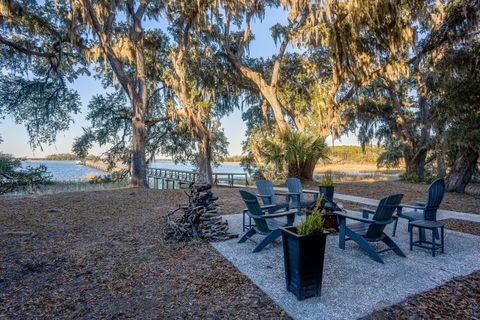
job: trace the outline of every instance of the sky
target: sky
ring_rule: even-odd
[[[36,157],[40,158],[53,153],[70,153],[74,139],[82,134],[82,127],[86,127],[90,124],[85,119],[88,103],[93,96],[97,94],[103,94],[105,90],[99,80],[97,80],[90,76],[81,76],[70,86],[78,92],[81,98],[82,105],[80,113],[73,116],[74,123],[71,124],[69,130],[59,133],[54,144],[50,145],[45,145],[40,148],[32,149],[29,144],[29,139],[26,128],[22,125],[16,124],[8,117],[0,121],[0,132],[3,142],[0,146],[0,151],[11,154],[17,157]],[[287,20],[287,15],[283,10],[277,9],[271,9],[266,14],[263,21],[255,21],[252,25],[252,31],[255,37],[249,48],[251,57],[269,57],[275,54],[278,49],[271,36],[270,27],[277,23],[286,24]],[[222,125],[226,136],[229,142],[229,146],[228,150],[231,155],[238,155],[242,153],[242,142],[245,138],[246,126],[241,117],[242,111],[236,109],[233,113],[222,119]],[[358,144],[357,140],[353,134],[349,136],[342,136],[339,141],[335,141],[335,145],[349,145]],[[94,146],[90,153],[100,155],[104,150],[98,146]],[[157,27],[164,29],[166,25],[160,21]],[[327,138],[327,143],[331,145],[331,140]],[[152,28],[155,25],[149,24]]]

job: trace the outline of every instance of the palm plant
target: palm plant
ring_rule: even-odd
[[[263,142],[261,147],[256,149],[266,164],[273,165],[282,176],[298,177],[303,180],[311,180],[315,166],[318,160],[327,158],[328,153],[325,142],[321,138],[301,132],[289,132],[279,131],[271,138],[266,138]]]

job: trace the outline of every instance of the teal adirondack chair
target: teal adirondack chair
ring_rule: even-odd
[[[264,205],[272,205],[274,206],[269,208],[270,212],[285,208],[285,209],[289,209],[290,203],[290,195],[288,194],[275,192],[273,183],[270,181],[261,179],[256,181],[256,185],[258,192],[257,197],[262,199]],[[282,196],[284,197],[283,201],[278,201],[277,196]]]
[[[286,183],[292,203],[290,207],[295,208],[300,212],[302,208],[309,207],[317,201],[319,193],[314,191],[309,191],[303,190],[300,179],[291,177],[286,179]],[[314,198],[310,200],[305,199],[304,194],[311,194]]]
[[[289,209],[290,203],[290,198],[289,194],[284,194],[275,192],[273,184],[271,181],[261,179],[256,181],[256,184],[258,192],[257,197],[262,198],[263,205],[261,205],[262,209],[267,209],[270,214],[280,209]],[[248,209],[243,210],[243,232],[252,227],[252,221],[251,217],[248,217],[248,222],[246,218]],[[277,200],[277,196],[283,196],[285,197],[283,202]]]
[[[395,236],[399,217],[400,218],[403,218],[409,221],[421,220],[425,220],[436,221],[436,217],[437,211],[443,199],[445,191],[445,184],[444,179],[441,178],[436,180],[429,186],[428,191],[428,197],[427,201],[423,202],[416,202],[412,205],[403,204],[399,206],[396,216],[394,216],[395,221],[393,229],[393,236]],[[424,231],[422,229],[420,237],[424,239],[425,238]],[[409,211],[404,211],[403,208],[414,209]],[[438,238],[438,232],[434,232],[436,238]]]
[[[386,251],[392,250],[399,256],[405,257],[405,255],[398,246],[384,231],[385,227],[389,224],[393,222],[392,216],[403,198],[403,194],[396,194],[381,199],[379,205],[375,211],[364,209],[362,213],[362,217],[341,212],[337,212],[340,227],[339,234],[339,247],[345,250],[345,241],[350,240],[354,241],[364,250],[369,254],[372,259],[380,263],[384,263],[379,254]],[[369,244],[372,242],[381,242],[386,244],[387,248],[377,251]],[[351,224],[346,224],[346,218],[359,221]],[[368,217],[373,214],[372,218]]]
[[[269,213],[267,209],[261,207],[256,196],[248,191],[240,190],[241,196],[247,207],[247,215],[253,219],[255,224],[245,233],[239,241],[241,243],[250,240],[256,243],[251,237],[256,234],[263,235],[264,239],[259,243],[257,245],[253,251],[254,253],[260,251],[282,235],[280,227],[292,226],[294,222],[297,210],[288,210],[275,213]],[[284,219],[278,219],[287,217],[286,224]]]

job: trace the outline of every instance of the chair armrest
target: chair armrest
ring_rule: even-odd
[[[311,194],[313,196],[313,200],[317,201],[317,200],[319,196],[319,192],[313,191],[304,190],[303,192],[306,194]]]
[[[425,207],[426,205],[426,201],[418,201],[413,204],[416,206],[420,206]]]
[[[362,222],[368,223],[372,223],[377,222],[370,219],[362,218],[364,217],[359,217],[355,215],[352,215],[347,213],[341,212],[337,212],[337,216],[341,219],[346,219],[346,218]]]
[[[268,214],[261,216],[266,219],[267,219],[280,217],[292,215],[294,215],[299,211],[296,209],[292,209],[294,210],[290,210],[278,213],[272,214]]]
[[[256,196],[263,199],[263,198],[267,198],[270,199],[274,196],[270,195],[265,195],[257,194]]]
[[[363,218],[368,218],[369,216],[369,214],[375,214],[375,211],[370,209],[364,208],[360,209],[362,210],[362,214]]]
[[[261,205],[261,209],[263,210],[267,210],[275,207],[277,205],[273,204],[269,204],[271,205]]]
[[[296,199],[300,199],[300,193],[295,193],[289,192],[287,193],[286,194],[286,195],[291,196],[291,197]]]
[[[403,204],[399,205],[398,207],[412,208],[413,209],[424,210],[425,208],[425,207],[413,205]]]
[[[290,196],[290,194],[286,193],[275,192],[275,195],[278,196],[282,196],[286,197]]]
[[[281,196],[285,197],[285,201],[284,199],[285,202],[290,202],[290,199],[291,195],[287,193],[279,193],[275,192],[274,194],[277,196]]]

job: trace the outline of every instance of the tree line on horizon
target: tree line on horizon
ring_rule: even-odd
[[[379,157],[383,165],[394,166],[404,162],[406,174],[422,180],[433,163],[437,176],[446,177],[448,191],[463,192],[477,166],[480,150],[480,60],[479,19],[480,5],[478,0],[423,1],[357,0],[189,0],[111,0],[59,0],[39,2],[30,0],[0,0],[0,50],[2,74],[0,81],[0,116],[9,115],[27,127],[32,147],[52,143],[58,132],[69,129],[73,114],[80,112],[80,98],[71,85],[80,75],[92,75],[104,85],[107,93],[94,96],[88,105],[87,119],[90,123],[71,148],[78,157],[85,157],[94,142],[109,147],[103,158],[113,166],[120,160],[130,167],[131,186],[147,187],[146,165],[159,154],[170,155],[174,160],[195,163],[203,182],[212,182],[212,165],[226,157],[228,142],[221,128],[222,117],[241,107],[247,127],[242,164],[260,176],[273,179],[289,175],[311,180],[316,163],[327,156],[325,138],[355,131],[363,148],[376,142],[386,148]],[[277,45],[277,53],[270,58],[253,58],[248,49],[255,36],[251,28],[253,20],[267,23],[266,12],[279,7],[287,18],[287,23],[271,25],[271,34]],[[152,27],[160,19],[167,25],[166,31]]]

